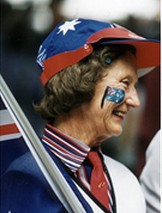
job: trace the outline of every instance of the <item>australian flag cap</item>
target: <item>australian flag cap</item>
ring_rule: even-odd
[[[159,41],[144,38],[134,33],[129,30],[118,25],[108,23],[95,20],[85,19],[75,19],[73,20],[65,21],[56,26],[54,30],[49,34],[40,47],[38,52],[37,61],[42,70],[41,79],[42,84],[45,85],[51,77],[60,71],[78,62],[92,53],[94,45],[124,44],[129,44],[133,45],[136,49],[136,57],[138,72],[139,77],[146,74],[148,71],[152,70],[155,66],[159,66],[160,62],[160,45]]]

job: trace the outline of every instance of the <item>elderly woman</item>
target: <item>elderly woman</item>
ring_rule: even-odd
[[[40,104],[35,108],[47,122],[42,139],[44,145],[52,158],[87,212],[145,213],[145,202],[138,182],[132,173],[123,165],[107,156],[103,155],[100,146],[103,141],[113,136],[117,136],[121,134],[123,129],[122,124],[125,117],[129,110],[140,105],[140,101],[137,92],[136,87],[139,77],[145,74],[159,64],[159,52],[160,46],[158,42],[153,40],[148,40],[135,34],[128,30],[119,26],[98,21],[82,19],[76,19],[59,24],[49,35],[40,47],[37,60],[42,69],[41,80],[44,87],[44,96]],[[58,198],[57,192],[53,195],[43,178],[30,154],[27,154],[14,163],[4,178],[7,185],[12,179],[12,187],[8,187],[6,194],[8,199],[4,208],[6,211],[7,208],[14,212],[67,212],[63,204]],[[9,198],[13,193],[16,195],[11,202]],[[18,162],[25,162],[22,166]],[[19,165],[18,170],[16,165]]]

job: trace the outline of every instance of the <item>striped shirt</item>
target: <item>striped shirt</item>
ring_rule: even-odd
[[[56,156],[61,159],[61,160],[72,172],[76,172],[78,170],[85,159],[87,155],[90,150],[90,148],[84,144],[81,143],[75,139],[73,139],[70,137],[62,133],[62,132],[50,125],[47,125],[45,129],[44,134],[42,138],[43,141]]]
[[[49,125],[46,125],[42,139],[43,143],[47,145],[51,152],[55,154],[74,174],[89,191],[91,190],[90,183],[90,179],[92,170],[92,166],[87,158],[88,152],[89,154],[90,148],[86,144],[82,143],[76,139],[66,135],[54,127],[48,124]],[[104,174],[107,181],[109,187],[108,194],[110,205],[110,212],[113,212],[112,205],[113,207],[112,190],[112,186],[110,181],[109,180],[108,172],[105,166],[104,167]],[[98,148],[97,148],[99,152],[102,161],[103,163],[102,151]]]

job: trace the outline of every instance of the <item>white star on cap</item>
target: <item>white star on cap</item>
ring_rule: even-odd
[[[63,36],[64,35],[70,30],[75,31],[75,27],[74,26],[82,22],[77,20],[79,19],[76,19],[71,21],[66,21],[64,24],[59,27],[59,32],[56,34],[60,34],[58,33],[63,32]]]

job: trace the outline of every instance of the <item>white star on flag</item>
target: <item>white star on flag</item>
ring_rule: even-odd
[[[75,27],[74,26],[82,22],[77,20],[79,19],[76,19],[71,21],[66,21],[64,24],[59,27],[59,32],[56,34],[60,34],[58,33],[63,32],[63,36],[64,35],[70,30],[75,31]]]

